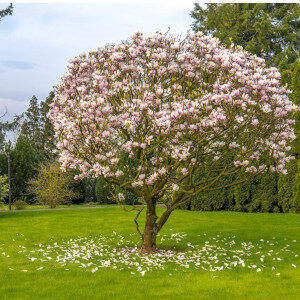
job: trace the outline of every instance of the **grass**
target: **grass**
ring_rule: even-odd
[[[55,208],[68,208],[87,207],[94,207],[101,206],[101,204],[93,203],[88,203],[86,204],[73,204],[69,206],[65,204],[55,206],[57,207]],[[40,209],[47,209],[51,208],[47,205],[35,204],[31,204],[33,205],[27,205],[25,208],[25,210]],[[0,211],[7,211],[9,210],[9,206],[6,204],[0,204]],[[12,205],[12,210],[16,210],[13,204]]]
[[[143,277],[139,274],[131,274],[132,270],[126,269],[122,271],[104,267],[93,273],[83,268],[78,268],[78,264],[61,265],[52,260],[41,262],[37,260],[31,261],[25,255],[41,248],[38,244],[51,245],[55,242],[62,244],[68,240],[83,237],[96,239],[99,235],[111,236],[113,231],[130,241],[130,245],[135,245],[139,240],[133,220],[135,212],[125,212],[118,208],[106,206],[102,208],[74,210],[36,211],[4,212],[0,213],[0,299],[7,299],[201,299],[299,299],[300,292],[299,259],[294,253],[299,253],[300,225],[299,215],[291,214],[276,214],[220,212],[193,212],[176,210],[161,232],[158,245],[161,248],[167,249],[174,246],[177,250],[189,250],[188,242],[202,247],[206,242],[215,243],[218,235],[234,241],[238,248],[242,242],[250,242],[262,251],[266,251],[271,248],[283,260],[279,261],[268,258],[264,263],[266,268],[259,272],[254,269],[239,267],[221,271],[212,272],[193,268],[179,268],[173,264],[166,264],[164,270],[158,268],[148,272]],[[166,237],[179,232],[186,234],[186,237],[176,241]],[[229,247],[222,238],[218,238],[220,246]],[[117,242],[111,240],[112,245],[118,248]],[[43,270],[36,270],[43,265]],[[36,252],[30,256],[38,256]],[[277,270],[271,270],[272,265]],[[25,274],[22,270],[29,270]],[[163,242],[160,238],[165,237]],[[273,241],[272,246],[269,241]]]

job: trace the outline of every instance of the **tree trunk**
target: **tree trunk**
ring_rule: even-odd
[[[151,204],[147,204],[146,219],[145,227],[143,235],[143,241],[140,250],[141,253],[152,253],[157,251],[156,244],[156,239],[158,231],[157,223],[156,222],[157,218],[155,208],[155,203],[149,203]]]

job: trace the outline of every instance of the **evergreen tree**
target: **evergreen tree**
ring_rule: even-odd
[[[40,103],[40,111],[41,129],[42,137],[43,151],[45,158],[49,160],[54,158],[54,154],[53,151],[55,147],[54,129],[52,124],[49,120],[47,116],[49,109],[49,105],[52,101],[55,95],[53,91],[51,91],[46,99]]]
[[[247,3],[231,4],[227,3],[225,4],[206,4],[206,8],[202,8],[199,4],[195,4],[194,9],[191,13],[193,20],[192,27],[194,31],[200,30],[206,33],[211,34],[217,37],[224,43],[228,45],[232,43],[243,46],[245,50],[262,57],[272,66],[277,66],[282,70],[291,69],[299,58],[300,35],[299,30],[300,23],[299,19],[300,15],[300,5],[288,3]]]
[[[300,210],[300,161],[298,158],[298,162],[297,169],[298,170],[296,175],[294,179],[293,186],[293,194],[292,203],[292,207],[295,212],[299,212]]]
[[[191,14],[194,20],[192,26],[195,31],[200,30],[218,37],[226,45],[233,43],[241,45],[250,52],[264,58],[269,65],[276,66],[282,70],[282,84],[287,84],[293,92],[289,98],[299,106],[300,86],[299,41],[299,28],[300,4],[207,4],[206,8],[201,8],[200,4],[196,4]],[[271,173],[265,173],[248,182],[234,188],[234,210],[239,211],[244,210],[249,211],[280,212],[299,211],[300,202],[299,191],[299,146],[299,119],[300,113],[296,112],[294,116],[296,120],[295,131],[297,138],[292,144],[291,153],[297,159],[288,164],[288,175],[279,175]],[[192,205],[192,209],[214,209],[221,203],[232,203],[232,198],[228,197],[225,192],[221,195],[217,195],[220,191],[201,196],[203,205],[196,207]],[[223,196],[223,201],[219,200],[218,196]],[[231,209],[229,206],[224,209]]]
[[[248,211],[248,209],[252,194],[252,186],[254,186],[256,185],[256,181],[255,179],[248,182],[238,185],[234,187],[234,211]],[[243,179],[243,176],[240,178]]]
[[[6,143],[5,144],[6,133],[9,131],[13,131],[15,130],[19,127],[21,116],[17,115],[15,115],[14,120],[11,122],[5,121],[7,122],[0,122],[0,151],[4,151]]]
[[[43,150],[42,139],[42,133],[41,128],[42,130],[41,118],[40,109],[37,97],[33,96],[30,101],[29,107],[25,113],[25,118],[22,124],[21,129],[21,134],[27,138],[31,143],[34,148],[39,152]]]
[[[279,176],[278,185],[279,190],[278,193],[278,205],[281,211],[286,213],[287,212],[295,212],[299,210],[299,206],[297,210],[297,203],[300,199],[298,197],[298,201],[295,201],[294,194],[298,192],[294,189],[294,185],[299,178],[299,176],[297,180],[297,170],[298,168],[297,161],[294,161],[289,164],[288,169],[288,174],[284,176]],[[298,189],[299,187],[299,182],[298,184]],[[299,175],[299,170],[298,173]],[[297,186],[296,184],[295,187]]]
[[[278,210],[278,188],[277,184],[279,175],[276,173],[267,173],[257,177],[256,180],[256,184],[251,184],[251,200],[248,207],[248,211],[253,212],[273,212]]]
[[[28,181],[34,177],[37,173],[38,161],[39,163],[38,155],[31,143],[29,139],[25,136],[21,134],[18,138],[15,146],[11,153],[11,163],[12,185],[12,191],[14,199],[21,198],[26,198],[25,201],[30,201],[32,197],[28,194]]]
[[[116,201],[112,201],[111,198],[111,186],[105,181],[104,177],[101,176],[97,178],[95,186],[95,195],[97,202],[101,203],[102,204],[113,203]]]
[[[2,177],[0,174],[0,202],[2,202],[8,195],[9,190],[8,181],[8,177],[6,175],[2,175]]]
[[[12,15],[13,11],[13,6],[11,2],[10,4],[6,9],[0,10],[0,22],[1,20],[1,19],[8,15]]]
[[[296,212],[300,212],[300,196],[299,198],[300,190],[299,192],[300,186],[300,143],[299,139],[300,119],[300,113],[299,111],[294,114],[295,122],[294,131],[295,129],[296,138],[293,142],[291,150],[291,155],[295,156],[295,160],[289,163],[287,170],[289,170],[287,176],[279,175],[278,188],[279,191],[278,200],[280,207],[283,212],[290,212],[288,211]],[[288,70],[282,73],[282,83],[287,84],[289,88],[293,91],[290,95],[290,98],[295,104],[300,105],[300,63],[298,63],[293,70]]]
[[[55,149],[54,132],[53,125],[48,121],[47,114],[49,110],[49,105],[55,96],[53,90],[46,99],[39,104],[36,96],[33,96],[30,102],[29,107],[25,113],[24,119],[21,128],[21,134],[27,137],[30,141],[36,152],[38,153],[40,161],[52,159],[54,156],[52,151]]]

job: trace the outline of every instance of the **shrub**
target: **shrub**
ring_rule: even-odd
[[[54,162],[55,163],[41,164],[40,169],[37,179],[29,181],[30,187],[30,192],[36,195],[37,200],[41,203],[48,205],[52,208],[55,208],[57,204],[66,202],[77,195],[71,188],[73,180],[71,173],[61,171],[58,163]]]
[[[27,204],[26,202],[21,200],[18,200],[14,202],[14,206],[16,210],[24,210],[26,208]]]

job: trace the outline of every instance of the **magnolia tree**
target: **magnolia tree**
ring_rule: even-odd
[[[291,125],[295,122],[288,117],[297,108],[289,101],[286,88],[279,85],[280,74],[276,68],[266,68],[264,60],[246,52],[240,47],[224,48],[217,39],[202,34],[188,35],[183,39],[159,33],[148,38],[137,32],[129,41],[85,53],[71,60],[67,73],[62,76],[55,98],[50,106],[49,117],[53,123],[58,141],[59,159],[63,169],[70,168],[79,170],[77,179],[102,176],[109,182],[131,192],[143,200],[146,208],[146,220],[143,232],[139,230],[137,220],[140,210],[135,220],[142,239],[141,252],[155,252],[157,235],[173,211],[199,193],[221,188],[220,179],[240,171],[248,173],[249,177],[267,171],[286,173],[285,164],[292,159],[286,153],[290,148],[287,144],[295,138]],[[165,202],[165,211],[158,217],[156,211],[157,202]],[[120,192],[117,196],[121,202],[124,197]],[[237,180],[228,186],[241,182]]]

